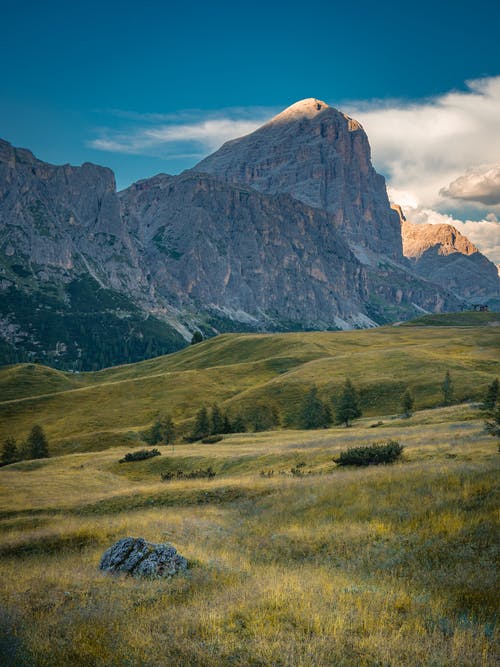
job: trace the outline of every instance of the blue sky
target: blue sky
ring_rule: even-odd
[[[416,207],[485,222],[489,214],[496,215],[497,205],[451,196],[434,197],[438,191],[458,194],[449,186],[470,169],[483,169],[478,178],[485,178],[486,169],[499,164],[488,154],[488,139],[483,160],[480,138],[471,139],[477,150],[462,156],[436,176],[433,186],[419,186],[422,174],[437,160],[420,155],[420,170],[391,159],[391,143],[403,141],[402,153],[422,147],[417,131],[406,147],[405,140],[423,113],[430,119],[435,108],[442,111],[454,94],[469,111],[476,100],[487,113],[486,130],[496,131],[494,117],[500,103],[500,50],[498,46],[499,4],[490,0],[471,3],[422,1],[416,3],[368,1],[346,2],[234,2],[224,0],[176,2],[154,0],[82,2],[0,0],[3,33],[0,42],[0,136],[16,145],[30,148],[39,158],[55,163],[92,161],[113,168],[119,188],[159,172],[176,173],[191,166],[226,139],[244,133],[288,105],[304,97],[318,97],[359,117],[372,142],[374,163],[400,196],[416,197]],[[414,173],[416,190],[397,171]],[[387,125],[396,122],[397,133],[387,138]],[[453,136],[443,149],[452,150]],[[403,110],[414,115],[401,119]]]

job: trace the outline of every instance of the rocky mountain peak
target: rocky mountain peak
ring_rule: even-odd
[[[403,236],[403,247],[405,256],[411,258],[419,258],[430,248],[437,248],[437,252],[441,255],[449,255],[453,253],[460,253],[464,255],[471,255],[479,252],[478,248],[454,227],[449,224],[414,224],[408,221],[404,220],[402,224]]]
[[[272,123],[289,122],[301,118],[313,118],[328,109],[333,109],[328,104],[316,98],[306,98],[291,105],[274,117],[268,123]]]
[[[404,255],[411,261],[415,271],[422,276],[446,287],[461,297],[477,299],[496,298],[500,292],[500,283],[495,265],[479,251],[471,241],[450,224],[416,224],[403,219],[401,223]]]
[[[193,170],[210,173],[230,182],[248,185],[265,194],[289,194],[294,198],[312,207],[322,209],[333,215],[333,222],[359,256],[363,257],[363,248],[403,262],[399,217],[390,207],[383,177],[376,173],[371,163],[370,148],[366,134],[359,123],[317,98],[307,98],[292,105],[252,133],[225,143],[220,149],[200,162]]]

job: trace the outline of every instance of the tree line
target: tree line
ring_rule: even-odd
[[[193,425],[188,432],[179,433],[179,429],[174,423],[170,415],[158,415],[150,429],[142,435],[144,439],[149,445],[166,444],[173,444],[179,436],[186,442],[194,442],[213,436],[235,433],[266,431],[280,426],[293,426],[303,429],[311,429],[326,428],[335,423],[349,428],[353,421],[362,416],[359,395],[351,380],[347,377],[339,394],[330,401],[324,401],[319,396],[318,388],[314,385],[305,393],[298,408],[282,416],[276,405],[271,402],[257,402],[245,410],[244,415],[240,413],[232,416],[215,403],[210,407],[201,406],[194,417]],[[400,396],[400,404],[403,415],[408,418],[413,414],[415,403],[414,396],[408,386]],[[453,402],[453,383],[449,371],[445,375],[441,388],[444,406]]]

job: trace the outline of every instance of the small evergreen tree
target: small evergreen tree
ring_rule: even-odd
[[[158,417],[151,428],[147,436],[147,440],[150,444],[154,445],[160,443],[162,440],[162,426],[161,419]]]
[[[203,336],[200,331],[195,331],[192,337],[191,341],[191,345],[193,345],[199,343],[203,341]]]
[[[486,394],[484,398],[482,408],[487,411],[492,411],[495,407],[498,399],[499,391],[499,379],[496,377],[488,387]]]
[[[7,437],[4,442],[2,448],[0,459],[0,466],[8,465],[15,462],[19,460],[19,454],[16,441],[13,437]]]
[[[198,412],[196,416],[195,423],[192,431],[190,435],[190,439],[194,441],[205,437],[209,435],[210,429],[210,425],[208,413],[207,409],[203,406]]]
[[[231,425],[232,431],[230,432],[237,433],[242,433],[246,432],[246,425],[241,415],[237,414],[233,421]]]
[[[213,435],[223,433],[224,425],[224,417],[218,405],[216,403],[211,407],[210,424],[210,434]]]
[[[406,388],[401,400],[401,403],[404,414],[406,417],[410,417],[413,411],[414,405],[414,399],[411,392],[409,388]]]
[[[223,428],[221,432],[225,434],[229,434],[233,432],[233,426],[227,413],[224,413],[223,420]]]
[[[446,373],[445,378],[442,385],[442,389],[443,399],[444,405],[449,405],[452,403],[454,390],[452,381],[451,376],[449,370]]]
[[[175,438],[175,426],[171,417],[168,415],[166,416],[158,416],[148,433],[146,439],[147,442],[152,445],[159,444],[172,444]]]
[[[47,438],[42,427],[38,425],[34,425],[32,428],[27,440],[27,445],[30,458],[34,459],[47,458],[49,457],[49,451]]]
[[[165,444],[171,444],[175,441],[176,430],[175,425],[170,415],[167,415],[163,418],[162,423],[163,431],[162,435],[162,439]]]
[[[362,412],[359,406],[355,389],[350,380],[346,379],[343,389],[336,411],[336,417],[337,423],[344,424],[348,428],[350,425],[350,421],[361,416]]]
[[[304,398],[301,408],[299,421],[301,428],[308,429],[322,428],[328,426],[331,421],[331,414],[328,408],[318,396],[318,391],[316,386],[313,386],[309,391]]]

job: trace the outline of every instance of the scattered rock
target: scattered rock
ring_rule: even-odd
[[[170,543],[157,544],[151,543],[142,538],[127,537],[121,539],[104,552],[98,568],[106,572],[130,574],[135,577],[166,578],[187,570],[187,561]]]

